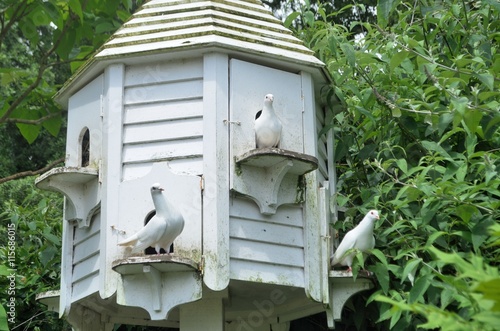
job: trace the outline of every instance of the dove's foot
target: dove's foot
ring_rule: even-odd
[[[369,277],[373,276],[373,272],[366,270],[361,270],[362,273],[366,274],[367,277]]]

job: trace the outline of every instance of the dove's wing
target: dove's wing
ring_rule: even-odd
[[[356,247],[357,240],[357,236],[355,231],[354,230],[356,229],[350,230],[352,231],[347,232],[340,244],[336,250],[332,260],[332,265],[341,264],[345,259],[348,255],[346,255],[347,251]]]
[[[350,269],[355,253],[354,252],[346,254],[348,250],[355,248],[363,252],[364,252],[375,247],[375,239],[373,235],[374,223],[376,219],[379,219],[379,213],[375,210],[370,210],[365,216],[361,222],[353,229],[348,232],[347,233],[337,249],[331,259],[331,265],[341,264],[342,265],[348,265]]]
[[[133,252],[138,252],[143,250],[150,246],[154,247],[156,243],[160,240],[165,231],[166,227],[166,223],[161,219],[155,216],[145,225],[141,230],[131,237],[119,243],[119,245],[126,246],[130,245],[134,245]]]
[[[177,214],[176,217],[171,218],[167,223],[167,225],[159,244],[161,248],[168,252],[170,247],[175,239],[180,235],[183,230],[184,226],[184,219],[181,214]]]

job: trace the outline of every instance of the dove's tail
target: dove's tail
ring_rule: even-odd
[[[337,265],[339,262],[338,258],[334,255],[332,257],[331,255],[330,261],[330,265],[333,266]]]
[[[130,237],[126,239],[125,240],[118,243],[118,245],[123,246],[127,246],[134,245],[137,241],[138,239],[137,234],[135,234]]]
[[[135,242],[135,246],[132,248],[131,253],[138,253],[143,251],[149,247],[151,246],[151,245],[145,242],[139,241],[137,242]]]

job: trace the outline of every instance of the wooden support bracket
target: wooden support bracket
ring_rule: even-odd
[[[161,311],[161,302],[162,286],[161,275],[159,271],[153,267],[149,265],[143,265],[143,272],[150,284],[151,291],[151,295],[153,302],[153,309],[156,311]]]
[[[202,282],[199,272],[198,264],[191,260],[171,255],[148,255],[144,256],[135,256],[120,260],[113,261],[112,269],[122,275],[123,289],[117,293],[117,303],[123,306],[138,306],[149,312],[152,321],[168,319],[169,312],[175,307],[187,303],[199,300],[202,296]]]
[[[329,309],[326,310],[328,323],[328,327],[331,329],[335,328],[334,320],[340,320],[342,310],[345,304],[351,296],[359,292],[373,288],[373,280],[369,277],[358,275],[356,280],[353,279],[352,272],[336,271],[330,271],[329,276],[329,288],[330,296]]]
[[[98,178],[99,174],[97,169],[86,167],[58,167],[50,170],[39,177],[35,181],[36,188],[61,193],[66,197],[65,210],[65,217],[67,221],[73,222],[77,222],[80,228],[90,226],[90,221],[95,212],[100,208],[100,198]]]
[[[318,168],[318,162],[315,157],[291,151],[275,148],[263,148],[261,149],[254,149],[236,158],[237,167],[232,190],[240,194],[246,196],[253,200],[259,206],[261,214],[270,215],[275,214],[277,209],[281,204],[302,202],[301,191],[299,177]]]

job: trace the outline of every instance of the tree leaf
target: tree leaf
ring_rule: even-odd
[[[389,291],[389,275],[388,268],[378,261],[371,269],[374,273],[381,287],[383,292],[387,295]]]
[[[439,132],[438,130],[440,136],[443,135],[443,134],[448,127],[450,123],[452,123],[454,116],[452,113],[444,113],[439,116],[438,128]]]
[[[407,58],[409,54],[409,52],[405,50],[401,50],[399,51],[394,53],[390,60],[389,65],[390,70],[393,71],[394,71],[395,68],[401,64],[401,62]]]
[[[494,89],[494,76],[489,73],[483,73],[479,74],[477,73],[473,75],[478,78],[490,91],[493,91]]]
[[[399,320],[400,320],[402,314],[402,310],[397,309],[394,313],[393,313],[391,317],[389,329],[392,330],[394,330],[394,327]]]
[[[356,63],[356,59],[355,52],[353,45],[349,43],[342,43],[341,42],[340,47],[344,53],[344,55],[346,58],[351,68],[355,68]]]
[[[436,152],[442,156],[448,160],[446,161],[450,161],[454,163],[456,163],[455,162],[449,154],[437,143],[433,141],[422,141],[421,143],[427,150]]]
[[[482,0],[481,3],[483,5],[488,5],[492,7],[498,12],[500,12],[500,3],[498,1],[494,0]]]
[[[40,133],[41,127],[40,125],[34,125],[18,123],[16,125],[20,131],[22,135],[26,140],[30,144],[34,142]]]
[[[422,276],[417,279],[414,285],[410,291],[409,296],[408,302],[411,303],[417,302],[423,295],[426,291],[430,284],[428,277],[429,276]]]
[[[378,146],[375,144],[369,144],[367,145],[366,145],[359,151],[358,156],[361,160],[364,160],[369,159],[374,157],[374,152]]]
[[[59,134],[60,129],[62,125],[62,117],[60,116],[56,116],[43,121],[42,125],[49,133],[55,137]]]
[[[469,101],[466,97],[462,97],[458,98],[453,98],[451,99],[451,103],[456,111],[461,115],[464,116],[467,105]]]
[[[375,248],[368,251],[372,254],[377,257],[377,258],[383,265],[387,267],[388,266],[388,262],[386,257],[384,253],[378,249]]]
[[[51,19],[49,20],[59,28],[57,29],[61,29],[63,28],[62,24],[63,24],[62,16],[60,12],[57,7],[56,7],[52,1],[41,1],[43,2],[39,2],[39,5],[43,7],[44,15]]]
[[[2,306],[4,305],[0,305],[0,331],[9,331],[9,328],[7,319],[7,315],[4,307]]]
[[[440,237],[447,234],[443,231],[436,231],[430,235],[426,243],[426,246],[430,246],[431,245]]]
[[[401,276],[401,283],[403,283],[407,277],[408,279],[411,272],[413,275],[415,271],[418,266],[422,260],[420,259],[414,259],[406,263],[405,267]],[[412,285],[414,284],[413,279],[409,279]]]
[[[51,242],[54,245],[59,246],[61,243],[60,238],[50,233],[43,233],[44,238]]]
[[[400,108],[398,107],[392,107],[391,112],[393,117],[398,118],[402,116],[402,113]]]
[[[30,17],[26,17],[26,19],[20,24],[20,28],[22,32],[24,37],[28,39],[33,45],[37,45],[39,43],[40,37],[39,33],[37,28]]]
[[[41,262],[43,266],[47,266],[50,261],[55,257],[58,252],[58,249],[54,246],[50,245],[52,246],[49,246],[40,253],[40,262]]]
[[[445,309],[454,299],[455,294],[456,296],[456,290],[450,287],[451,288],[445,288],[441,291],[440,298],[441,299],[440,302],[441,303],[440,307],[443,309]]]
[[[293,22],[300,14],[299,12],[292,12],[292,13],[288,15],[284,22],[284,26],[289,29]]]
[[[485,298],[494,301],[494,310],[498,312],[500,311],[500,278],[499,277],[486,281],[482,281],[477,283],[472,289],[477,292],[481,292]]]
[[[311,27],[314,26],[314,20],[315,22],[314,13],[310,11],[306,11],[304,14],[304,19],[306,24]]]
[[[456,209],[456,213],[467,225],[470,221],[470,220],[474,213],[478,212],[478,209],[474,206],[466,204],[461,204],[463,205],[459,205]]]
[[[100,34],[105,33],[112,31],[113,31],[116,29],[114,25],[112,23],[105,21],[96,26],[96,33]]]
[[[470,110],[465,113],[463,117],[465,123],[467,127],[472,133],[476,133],[478,130],[479,123],[480,123],[483,116],[483,113],[479,111],[474,110]]]
[[[379,0],[377,6],[377,19],[378,25],[380,25],[383,29],[387,26],[389,19],[390,16],[394,7],[396,6],[394,5],[400,2],[396,0]]]
[[[83,24],[83,13],[82,6],[79,0],[69,0],[69,7],[73,13],[75,13],[79,18],[81,23],[82,22]]]
[[[6,266],[4,265],[0,265],[0,276],[6,276],[11,274],[11,270]]]
[[[54,37],[56,40],[60,37],[61,40],[59,46],[56,50],[57,54],[64,60],[65,60],[69,59],[69,55],[73,49],[75,45],[76,37],[76,32],[73,30],[69,30],[61,36],[61,35],[60,31],[56,30],[55,34],[54,32]]]
[[[488,237],[490,236],[489,231],[490,226],[494,224],[494,221],[490,220],[482,220],[484,221],[479,221],[471,230],[471,238],[473,245],[475,251],[479,253],[481,252],[481,247]]]
[[[406,174],[408,173],[408,168],[407,161],[404,159],[398,159],[397,158],[396,163],[401,170]]]

